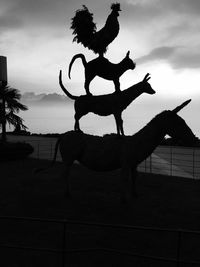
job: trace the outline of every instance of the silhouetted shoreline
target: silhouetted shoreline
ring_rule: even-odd
[[[58,138],[64,133],[45,133],[47,134],[41,133],[32,133],[24,131],[20,132],[22,133],[8,132],[7,133],[8,135],[17,136],[36,136],[41,137],[54,138]],[[160,144],[160,145],[165,146],[176,146],[187,147],[187,146],[178,142],[172,138],[165,138]],[[200,147],[200,140],[199,137],[196,146],[196,147]]]

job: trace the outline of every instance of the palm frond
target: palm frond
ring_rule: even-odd
[[[24,120],[19,116],[13,113],[14,112],[10,112],[6,114],[6,119],[10,127],[12,124],[14,127],[21,126],[19,127],[23,129],[24,130],[28,129],[28,127],[23,124]]]
[[[12,88],[8,85],[2,88],[1,87],[0,94],[0,99],[4,98],[6,103],[6,108],[10,110],[11,111],[15,112],[19,112],[20,110],[24,111],[28,109],[28,107],[20,102],[21,96],[21,94],[18,89]]]
[[[27,128],[24,124],[22,118],[15,114],[19,112],[20,110],[24,111],[28,109],[28,107],[20,102],[21,96],[20,91],[7,85],[8,86],[1,87],[0,92],[0,100],[4,100],[5,101],[0,101],[0,126],[2,129],[3,134],[4,132],[4,139],[2,136],[2,139],[6,140],[5,136],[6,132],[6,128],[5,126],[7,122],[10,125],[8,126],[12,125],[17,129],[21,129],[26,130]]]
[[[25,105],[19,102],[19,101],[15,99],[11,99],[8,101],[6,101],[6,108],[7,108],[12,111],[14,112],[18,112],[17,113],[21,110],[24,111],[28,110],[28,107]]]

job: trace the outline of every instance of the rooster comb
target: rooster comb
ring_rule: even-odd
[[[121,11],[120,7],[120,3],[114,3],[111,5],[111,9],[115,11]]]

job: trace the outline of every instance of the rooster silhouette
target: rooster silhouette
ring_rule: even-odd
[[[82,9],[77,10],[75,15],[72,19],[71,28],[75,37],[73,38],[73,42],[82,43],[83,46],[91,50],[96,54],[99,54],[99,56],[103,56],[104,53],[106,53],[108,45],[116,38],[119,32],[119,23],[117,18],[119,15],[119,11],[121,11],[119,3],[113,3],[111,6],[111,12],[107,19],[105,24],[103,28],[96,32],[96,23],[93,22],[93,14],[89,12],[88,8],[84,4]]]

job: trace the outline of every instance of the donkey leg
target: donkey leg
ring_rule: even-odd
[[[128,199],[129,184],[130,170],[130,169],[127,165],[126,167],[122,167],[120,174],[121,186],[121,202],[122,204],[126,204]]]
[[[131,169],[131,173],[132,185],[132,196],[133,198],[137,198],[138,196],[136,190],[136,184],[137,172],[137,168],[136,167],[132,167]]]
[[[64,163],[63,173],[62,174],[62,178],[64,178],[66,185],[66,189],[64,194],[66,198],[70,198],[71,194],[70,193],[70,188],[69,179],[71,167],[72,164],[69,165]]]

